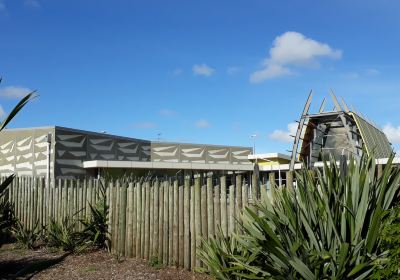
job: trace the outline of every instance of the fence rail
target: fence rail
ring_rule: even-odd
[[[226,237],[238,230],[237,218],[245,207],[251,206],[253,199],[263,199],[267,197],[266,185],[251,188],[249,183],[239,174],[227,181],[227,175],[216,178],[207,177],[187,178],[183,180],[155,180],[149,181],[139,180],[128,182],[117,181],[104,183],[99,180],[76,180],[68,179],[58,180],[54,187],[46,188],[44,178],[34,177],[20,177],[15,179],[9,189],[9,200],[13,203],[16,216],[21,222],[29,228],[33,228],[36,222],[45,228],[53,217],[58,223],[68,216],[73,216],[77,219],[83,219],[91,214],[89,204],[93,205],[100,201],[104,192],[106,202],[109,207],[109,227],[110,249],[112,253],[128,257],[136,257],[146,259],[157,258],[159,262],[165,265],[174,265],[190,269],[203,266],[196,254],[196,249],[200,247],[202,238],[214,238],[219,227]],[[77,223],[76,230],[82,230],[82,224]],[[270,176],[270,181],[275,182],[274,178]],[[289,181],[294,177],[289,175]],[[227,182],[232,182],[228,187]],[[253,175],[252,180],[256,180]]]

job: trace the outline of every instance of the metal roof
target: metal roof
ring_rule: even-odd
[[[364,146],[368,154],[368,155],[372,155],[376,158],[388,158],[392,154],[392,150],[391,145],[383,131],[378,128],[355,113],[351,111],[350,115],[354,118],[355,121],[364,143]]]

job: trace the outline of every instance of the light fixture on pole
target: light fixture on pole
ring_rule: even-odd
[[[253,153],[254,155],[256,151],[255,148],[255,140],[257,136],[257,134],[253,134],[249,136],[251,137],[249,138],[253,139]]]
[[[50,133],[48,133],[46,137],[47,147],[47,159],[46,182],[47,187],[50,187],[50,179],[51,173],[50,173],[51,155],[51,150],[52,134]]]

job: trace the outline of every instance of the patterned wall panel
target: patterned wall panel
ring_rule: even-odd
[[[60,127],[56,127],[56,172],[56,177],[71,177],[82,176],[87,173],[83,168],[83,161],[98,160],[110,160],[133,161],[150,161],[150,142],[148,141],[105,134],[78,130]]]
[[[239,147],[215,146],[196,144],[187,144],[152,142],[138,139],[122,137],[61,127],[48,127],[44,128],[20,129],[3,131],[0,140],[0,174],[7,174],[16,173],[20,176],[28,176],[35,175],[46,176],[47,168],[47,134],[52,134],[50,161],[50,173],[56,178],[73,178],[86,176],[91,173],[83,168],[83,162],[93,160],[142,161],[196,163],[245,164],[250,162],[246,158],[251,152],[251,148]]]
[[[180,148],[180,155],[179,153],[178,158],[181,162],[202,163],[206,163],[207,161],[207,148],[205,145],[187,144],[179,144]]]
[[[252,150],[251,148],[241,147],[232,147],[230,148],[231,152],[231,163],[236,164],[251,164],[248,159],[248,154],[249,156],[252,152]]]
[[[72,131],[64,129],[59,129],[57,126],[56,131],[56,141],[55,145],[56,149],[55,166],[55,174],[57,178],[64,177],[68,177],[81,176],[86,174],[86,172],[83,168],[82,162],[87,159],[87,150],[86,146],[87,142],[87,135],[83,133],[77,132]]]
[[[151,160],[155,162],[179,162],[179,156],[180,152],[179,149],[179,145],[171,143],[158,143],[153,142],[152,144],[151,142]]]
[[[245,164],[250,163],[248,160],[248,155],[252,153],[252,148],[242,147],[216,146],[212,145],[190,144],[164,143],[162,142],[151,142],[151,160],[157,162],[172,162],[195,163],[211,163],[230,164],[228,163],[237,164]]]
[[[45,176],[47,172],[47,136],[50,132],[54,138],[54,128],[50,127],[49,128],[27,129],[13,129],[2,131],[0,139],[0,174],[8,174],[15,173],[20,176],[33,176],[31,175]],[[53,173],[54,148],[51,146],[50,153],[50,172]]]
[[[214,163],[227,164],[231,162],[231,153],[230,148],[226,147],[208,147],[207,155],[207,159],[208,163]]]

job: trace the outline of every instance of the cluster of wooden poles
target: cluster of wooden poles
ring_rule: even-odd
[[[132,181],[120,180],[105,182],[101,180],[77,180],[67,179],[57,180],[53,187],[46,187],[43,178],[20,177],[15,180],[9,191],[9,200],[13,203],[16,216],[25,225],[29,228],[33,228],[37,222],[44,229],[52,219],[62,223],[67,216],[77,219],[84,219],[90,217],[90,209],[89,204],[94,205],[102,201],[108,205],[109,247],[112,253],[125,257],[136,257],[155,261],[165,265],[174,265],[190,269],[203,266],[196,253],[203,239],[215,238],[217,231],[221,231],[226,237],[239,230],[238,217],[245,207],[250,207],[256,199],[267,199],[267,186],[258,183],[258,179],[252,176],[252,184],[246,181],[244,176],[237,174],[228,176],[222,175],[218,177],[198,176],[194,178],[188,177],[181,179],[149,180],[137,179]],[[293,176],[289,172],[286,176],[286,184],[292,184]],[[270,173],[269,182],[275,182],[274,174]],[[82,230],[82,224],[77,223],[76,230]]]

